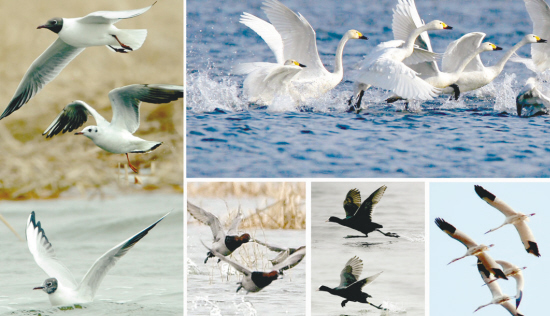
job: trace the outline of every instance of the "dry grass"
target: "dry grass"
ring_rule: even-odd
[[[295,182],[289,183],[276,182],[272,183],[258,182],[254,183],[236,182],[215,182],[211,183],[189,183],[187,187],[188,192],[188,196],[197,196],[217,198],[251,198],[271,200],[265,207],[254,209],[242,209],[245,216],[239,228],[244,229],[248,228],[277,229],[305,229],[306,214],[305,209],[305,183],[299,183]],[[234,218],[238,209],[232,209],[227,216],[220,219],[226,222],[225,225],[229,225],[231,220]]]
[[[22,108],[0,122],[0,159],[2,163],[0,170],[0,198],[16,199],[57,197],[62,191],[75,186],[83,191],[116,183],[116,164],[125,162],[124,155],[109,154],[96,147],[90,140],[84,137],[64,134],[47,140],[41,134],[66,104],[78,99],[83,100],[98,110],[109,121],[112,115],[107,93],[114,88],[136,83],[156,83],[183,84],[183,2],[179,0],[161,0],[150,10],[141,16],[116,23],[118,28],[148,29],[148,36],[143,46],[137,51],[127,54],[112,53],[105,47],[88,48],[67,66],[55,80],[50,83],[34,98]],[[5,109],[28,67],[58,36],[47,30],[36,30],[37,26],[56,16],[69,17],[79,17],[98,10],[120,10],[141,8],[150,5],[154,0],[111,0],[78,1],[70,0],[44,1],[21,0],[17,1],[4,1],[1,6],[4,27],[0,29],[1,44],[0,57],[0,111]],[[142,187],[148,189],[183,189],[183,100],[165,105],[141,104],[141,125],[135,136],[165,143],[150,154],[130,154],[131,161],[139,168],[148,168],[151,161],[155,161],[155,172],[149,183]],[[95,125],[94,119],[90,119],[85,125]]]

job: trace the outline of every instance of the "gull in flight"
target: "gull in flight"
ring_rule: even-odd
[[[141,101],[158,104],[171,102],[183,97],[183,86],[156,84],[135,84],[115,89],[109,92],[109,97],[113,111],[113,117],[110,123],[101,116],[98,112],[85,102],[78,100],[68,104],[50,125],[43,134],[50,138],[60,133],[70,132],[81,126],[87,121],[88,115],[92,115],[96,122],[97,126],[87,126],[80,132],[75,133],[75,135],[83,135],[89,138],[99,147],[108,152],[118,154],[126,154],[130,168],[137,173],[137,168],[130,163],[128,153],[147,153],[159,147],[162,142],[148,141],[132,135],[138,128],[140,123],[139,108]]]
[[[57,258],[51,244],[45,234],[40,222],[35,220],[35,214],[33,210],[28,219],[26,231],[27,245],[37,264],[49,277],[44,282],[42,286],[36,287],[33,290],[42,290],[48,294],[52,306],[68,306],[83,303],[92,302],[98,288],[103,279],[107,273],[116,263],[125,254],[168,214],[167,214],[145,229],[117,245],[98,258],[88,271],[79,284],[75,280],[70,270],[61,263]]]
[[[41,29],[48,29],[58,35],[58,39],[45,50],[31,65],[24,76],[9,104],[0,117],[1,120],[20,108],[38,93],[46,84],[50,82],[79,54],[87,47],[104,45],[113,51],[123,53],[139,49],[144,42],[147,35],[147,30],[124,30],[116,28],[114,24],[122,19],[126,19],[138,16],[149,10],[154,4],[141,9],[117,11],[99,11],[91,13],[84,17],[76,18],[53,18],[36,28]]]

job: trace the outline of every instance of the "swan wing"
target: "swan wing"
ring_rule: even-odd
[[[404,98],[409,99],[431,100],[438,94],[439,90],[418,77],[416,72],[401,62],[382,57],[377,60],[373,63],[366,70],[361,72],[357,77],[357,81],[379,87],[387,90],[391,90],[398,95]]]
[[[273,52],[276,58],[277,64],[283,64],[285,60],[283,53],[283,42],[281,36],[277,31],[273,25],[251,14],[244,12],[241,16],[241,18],[239,22],[247,26],[257,33],[266,43]]]
[[[465,58],[476,50],[481,44],[486,34],[481,32],[472,32],[465,35],[449,44],[443,56],[442,63],[442,70],[445,72],[454,72]],[[466,67],[463,71],[482,71],[484,67],[478,54]]]
[[[296,66],[284,65],[286,66],[280,66],[272,70],[264,79],[266,83],[274,88],[276,88],[281,85],[287,84],[292,78],[302,70],[302,67]]]
[[[250,63],[245,63],[239,64],[233,67],[233,74],[236,75],[246,75],[258,70],[263,69],[270,69],[278,66],[280,65],[276,63],[262,62],[254,62]]]
[[[437,218],[436,217],[435,222],[438,227],[452,238],[458,241],[468,248],[477,246],[477,243],[467,235],[454,227],[454,226],[447,222],[441,218]]]
[[[533,32],[542,38],[546,39],[550,38],[550,8],[544,0],[525,0],[526,8],[533,23]],[[546,44],[540,44],[538,45],[531,45],[531,53],[533,61],[540,73],[550,67],[550,45]]]
[[[341,272],[340,276],[341,280],[339,287],[346,287],[356,282],[362,272],[363,268],[363,261],[356,256],[354,256],[347,262],[344,268]]]
[[[263,4],[262,8],[268,17],[269,20],[281,36],[283,43],[283,52],[284,60],[293,59],[307,65],[307,72],[311,74],[316,73],[321,74],[327,71],[321,62],[316,45],[316,33],[306,19],[300,14],[295,13],[277,0],[266,0]]]
[[[225,234],[223,230],[223,227],[220,222],[218,218],[213,214],[193,204],[188,201],[187,204],[187,211],[196,219],[202,223],[210,226],[215,241],[221,240],[225,238]]]
[[[535,238],[531,230],[525,221],[521,221],[518,223],[513,223],[516,228],[520,236],[522,242],[527,252],[532,254],[538,257],[540,257],[540,252],[539,254],[538,246],[535,240]]]
[[[415,47],[412,54],[408,57],[403,60],[403,63],[407,65],[411,65],[420,63],[429,62],[434,62],[442,58],[442,54],[436,53],[423,49],[419,47],[415,46]]]
[[[34,210],[32,211],[27,221],[26,236],[27,243],[29,250],[38,266],[50,277],[56,278],[60,283],[72,288],[76,288],[77,284],[70,270],[59,261],[56,257],[53,247],[46,236],[40,222],[36,222]]]

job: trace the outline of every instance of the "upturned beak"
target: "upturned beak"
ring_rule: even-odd
[[[85,133],[81,132],[77,132],[73,135],[82,135]]]
[[[45,288],[42,286],[38,286],[40,287],[34,287],[33,290],[40,290]]]
[[[539,43],[545,43],[548,41],[544,39],[540,39],[536,42]]]
[[[368,37],[367,37],[363,35],[358,38],[361,39],[368,40]]]
[[[497,50],[503,50],[503,48],[501,47],[496,46],[497,47],[493,50],[499,51]]]

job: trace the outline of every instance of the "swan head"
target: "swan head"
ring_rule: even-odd
[[[547,41],[548,40],[542,39],[536,35],[532,34],[529,34],[524,37],[524,40],[528,41],[526,42],[528,43],[546,43]]]
[[[284,62],[285,67],[286,66],[298,66],[304,68],[302,67],[306,67],[306,65],[304,65],[295,60],[291,59],[289,59]]]
[[[430,30],[434,30],[453,29],[453,28],[442,21],[438,20],[434,20],[425,25],[426,28]]]
[[[365,36],[360,32],[356,30],[348,30],[345,35],[350,39],[362,39],[366,40],[369,38]]]
[[[497,46],[492,43],[488,42],[484,42],[486,43],[482,43],[480,46],[481,51],[489,51],[502,50],[502,48]]]

